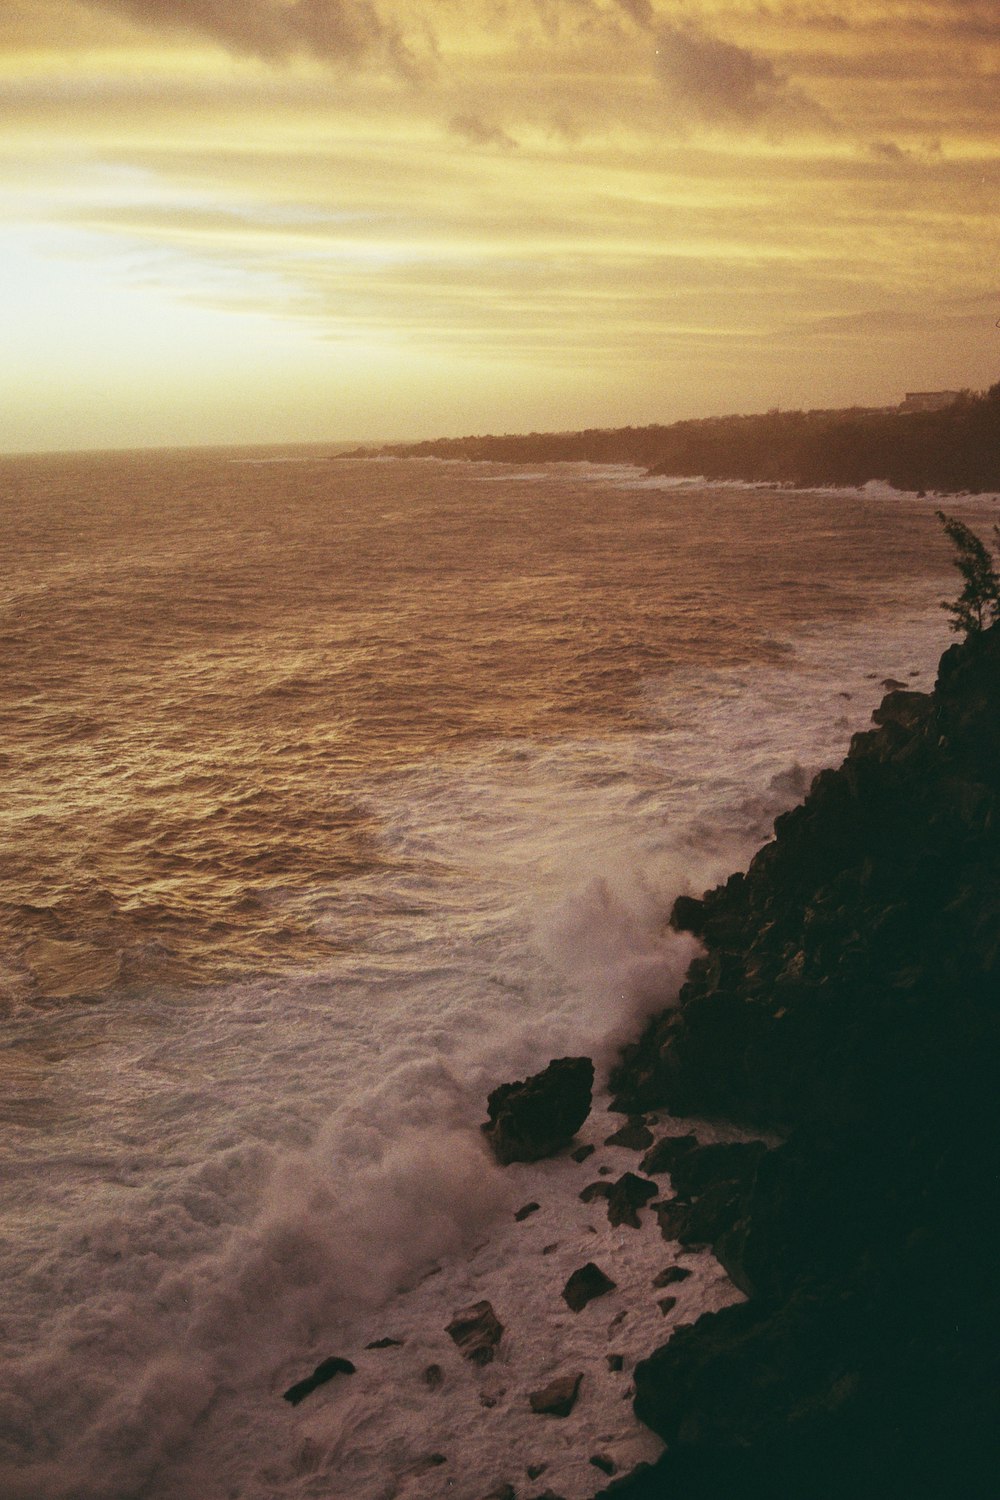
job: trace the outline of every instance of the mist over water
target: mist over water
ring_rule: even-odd
[[[488,1089],[564,1053],[588,1051],[603,1068],[646,1013],[674,996],[693,948],[662,925],[671,900],[742,865],[821,765],[837,760],[880,698],[885,676],[928,687],[948,630],[936,601],[952,586],[931,500],[647,483],[634,471],[562,465],[536,470],[425,462],[371,463],[217,453],[55,457],[3,461],[2,706],[3,841],[0,850],[0,1157],[6,1188],[0,1226],[5,1366],[0,1378],[0,1489],[24,1497],[169,1497],[442,1494],[441,1481],[410,1472],[409,1437],[430,1420],[393,1390],[389,1426],[372,1427],[373,1384],[296,1428],[279,1392],[320,1356],[372,1336],[373,1318],[406,1316],[431,1341],[462,1297],[428,1269],[492,1256],[490,1274],[513,1285],[524,1275],[503,1233],[522,1178],[491,1165],[477,1131]],[[594,1478],[566,1473],[567,1494],[594,1493]],[[972,521],[990,502],[958,502]]]

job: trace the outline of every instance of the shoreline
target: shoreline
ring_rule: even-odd
[[[982,394],[963,393],[952,403],[932,412],[858,408],[806,411],[783,411],[682,421],[662,426],[591,429],[576,432],[486,435],[357,448],[338,458],[427,457],[522,463],[573,461],[635,464],[652,476],[699,479],[706,483],[733,481],[772,484],[797,488],[858,488],[876,480],[903,492],[982,495],[1000,492],[1000,387],[998,383]]]

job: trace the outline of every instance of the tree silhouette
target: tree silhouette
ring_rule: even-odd
[[[964,630],[966,634],[982,631],[1000,618],[1000,579],[989,548],[965,523],[938,510],[936,515],[956,550],[955,565],[964,580],[963,589],[955,601],[943,601],[941,606],[952,615],[951,628],[956,631]],[[994,527],[994,532],[1000,542],[1000,528]]]

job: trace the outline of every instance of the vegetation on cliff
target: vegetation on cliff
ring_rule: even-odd
[[[943,655],[934,693],[890,692],[838,770],[820,773],[803,805],[784,815],[748,870],[702,898],[678,900],[671,920],[704,943],[675,1008],[658,1015],[624,1056],[612,1080],[621,1108],[713,1116],[777,1129],[786,1143],[685,1187],[659,1212],[668,1237],[706,1239],[749,1300],[683,1328],[636,1371],[636,1412],[669,1443],[660,1464],[611,1488],[609,1496],[720,1500],[733,1494],[779,1500],[993,1495],[1000,1468],[1000,1284],[996,1274],[1000,1109],[1000,628],[975,630]]]
[[[1000,491],[1000,387],[998,383],[983,394],[963,393],[944,410],[920,412],[857,408],[842,410],[783,411],[677,422],[673,424],[520,435],[491,435],[389,445],[376,450],[382,456],[427,457],[524,463],[574,461],[636,464],[657,474],[811,486],[859,486],[871,480],[885,481],[902,490]]]

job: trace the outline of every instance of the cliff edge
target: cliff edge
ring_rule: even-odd
[[[855,736],[842,767],[819,774],[803,804],[782,817],[748,870],[702,897],[677,900],[671,923],[696,934],[704,945],[674,1008],[659,1014],[623,1056],[611,1080],[621,1109],[719,1117],[778,1131],[785,1139],[740,1180],[708,1182],[660,1210],[666,1237],[707,1239],[748,1300],[685,1327],[636,1369],[636,1413],[669,1444],[660,1463],[609,1488],[607,1496],[811,1500],[829,1496],[992,1496],[1000,1483],[1000,1222],[1000,624],[946,651],[933,693],[891,692],[873,716],[876,728]]]

